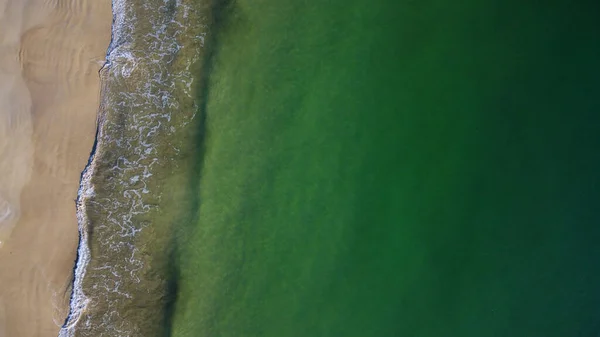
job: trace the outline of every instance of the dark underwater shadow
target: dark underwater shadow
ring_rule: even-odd
[[[207,115],[207,102],[209,94],[209,87],[210,77],[219,45],[219,34],[238,18],[235,8],[236,0],[197,0],[197,6],[206,13],[204,17],[207,22],[207,30],[200,60],[200,65],[196,67],[198,74],[198,83],[196,93],[197,106],[196,117],[197,129],[190,140],[194,144],[195,150],[193,162],[193,167],[190,171],[188,188],[190,189],[188,202],[189,208],[182,217],[176,221],[175,228],[172,232],[170,249],[167,260],[167,279],[166,283],[163,322],[163,330],[160,336],[169,337],[173,335],[174,321],[177,307],[185,307],[185,303],[179,303],[187,299],[179,297],[181,278],[180,266],[186,258],[182,254],[182,247],[188,244],[184,238],[193,236],[192,234],[197,228],[201,206],[200,193],[200,183],[206,150],[205,146]]]

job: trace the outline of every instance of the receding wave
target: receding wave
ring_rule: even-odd
[[[164,260],[159,255],[166,224],[161,222],[160,204],[167,202],[162,192],[170,177],[177,168],[176,158],[180,153],[181,136],[195,119],[197,109],[193,68],[199,60],[204,41],[205,28],[201,14],[184,0],[113,0],[113,18],[112,37],[104,65],[100,72],[102,84],[101,103],[98,116],[96,141],[87,166],[82,174],[77,201],[77,214],[80,236],[69,314],[58,336],[147,336],[156,330],[161,319],[158,307],[163,297],[164,281],[157,272]]]

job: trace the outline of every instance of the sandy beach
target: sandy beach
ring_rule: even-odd
[[[67,314],[73,266],[78,239],[74,200],[78,189],[80,174],[87,161],[93,142],[99,95],[99,73],[110,38],[111,13],[110,0],[0,0],[0,337],[19,337],[56,336]]]

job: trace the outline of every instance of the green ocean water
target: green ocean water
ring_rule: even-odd
[[[204,125],[196,146],[203,159],[190,180],[198,191],[186,226],[179,227],[172,285],[177,299],[169,310],[171,336],[349,336],[590,337],[600,335],[600,136],[600,46],[597,4],[589,2],[446,1],[286,0],[236,0],[218,12],[201,94]]]

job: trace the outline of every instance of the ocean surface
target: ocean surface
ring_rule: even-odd
[[[542,3],[510,1],[428,1],[306,0],[156,1],[114,0],[113,37],[101,75],[104,83],[96,144],[82,180],[77,203],[81,237],[69,317],[60,336],[287,336],[543,337],[596,336],[600,333],[600,99],[600,38],[599,7],[594,1],[551,1]]]

